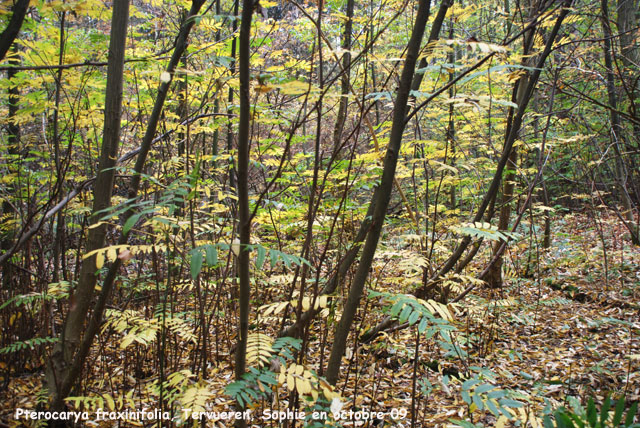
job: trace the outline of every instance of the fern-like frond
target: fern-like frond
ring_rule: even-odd
[[[255,364],[259,367],[266,365],[268,365],[271,357],[274,352],[273,347],[273,339],[267,335],[262,333],[250,333],[247,338],[246,360],[249,365]]]

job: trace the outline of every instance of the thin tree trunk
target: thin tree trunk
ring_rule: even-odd
[[[103,313],[122,261],[118,258],[110,265],[104,280],[100,294],[88,323],[84,336],[80,340],[97,280],[96,271],[96,257],[84,259],[77,288],[70,300],[70,307],[60,340],[54,349],[48,369],[47,381],[55,410],[63,407],[63,401],[80,375],[85,360],[101,322]],[[107,94],[105,110],[105,125],[99,172],[94,191],[94,213],[108,207],[113,184],[114,172],[119,137],[122,94],[122,80],[129,0],[115,0],[114,5],[107,84]],[[204,0],[193,0],[187,19],[183,23],[177,38],[174,51],[166,69],[169,79],[161,82],[134,168],[134,173],[129,184],[128,200],[134,200],[138,196],[141,180],[141,175],[156,132],[159,120],[176,67],[185,50],[189,34]],[[103,247],[106,229],[97,226],[89,236],[87,252]],[[118,244],[123,245],[128,241],[128,233],[121,235]],[[125,222],[135,213],[132,206],[125,214]],[[98,190],[103,187],[109,194],[109,199]],[[98,219],[93,215],[92,223]]]
[[[533,94],[544,63],[551,52],[553,44],[559,32],[562,23],[568,12],[573,0],[565,0],[563,6],[546,43],[545,48],[538,58],[535,69],[531,71],[529,76],[524,76],[519,79],[517,83],[518,87],[523,79],[527,79],[527,84],[519,103],[518,108],[505,133],[505,142],[503,148],[503,152],[498,162],[496,170],[488,189],[473,218],[473,222],[480,222],[491,201],[495,198],[502,180],[502,175],[506,166],[514,144],[517,138],[529,101]],[[456,264],[468,246],[471,242],[470,236],[465,236],[460,242],[456,249],[434,276],[430,280],[436,281],[451,270]],[[534,26],[530,31],[533,31]]]
[[[8,93],[8,101],[7,150],[10,157],[8,164],[8,169],[12,174],[15,170],[14,165],[19,155],[20,137],[20,127],[16,121],[16,115],[18,111],[18,105],[20,93],[17,86],[9,86]],[[8,289],[13,279],[13,267],[8,259],[0,264],[2,272],[2,287]],[[0,249],[5,253],[11,249],[15,234],[13,228],[9,228],[2,235],[0,243]],[[2,200],[2,216],[9,216],[7,220],[12,219],[17,215],[16,211],[12,203],[5,199]],[[6,74],[9,81],[16,75],[17,70],[9,70]],[[6,189],[7,194],[13,194],[13,184],[9,182]],[[14,58],[9,61],[13,65],[18,65],[18,61]]]
[[[393,182],[404,130],[406,125],[405,121],[411,86],[425,28],[430,12],[430,0],[420,0],[413,30],[408,45],[407,54],[394,107],[393,121],[380,184],[374,193],[371,203],[374,207],[371,226],[364,244],[359,264],[345,303],[342,316],[335,330],[334,339],[326,372],[327,381],[334,385],[337,381],[342,358],[345,352],[348,335],[356,314],[377,246],[382,229],[393,187]]]
[[[346,118],[348,103],[348,99],[350,84],[351,50],[352,19],[354,10],[354,0],[347,0],[346,11],[346,20],[344,25],[343,42],[342,47],[345,51],[342,57],[343,64],[342,68],[344,71],[341,80],[341,95],[337,117],[334,130],[333,139],[334,147],[338,147],[339,142],[341,138]],[[321,39],[318,44],[322,44]]]
[[[97,177],[94,187],[94,204],[90,221],[92,225],[98,222],[98,213],[109,207],[111,201],[120,136],[121,121],[124,59],[126,41],[129,4],[129,0],[115,0],[111,26],[108,65],[103,139]],[[80,339],[96,282],[96,269],[95,256],[84,261],[81,269],[79,283],[70,301],[70,307],[60,340],[54,349],[47,371],[47,381],[54,408],[60,408],[68,392],[62,390],[63,380],[69,376],[69,364]],[[107,229],[105,224],[90,228],[86,250],[89,252],[103,247]]]
[[[229,121],[227,127],[227,152],[230,154],[232,150],[232,145],[233,137],[231,116],[232,112],[231,107],[234,99],[233,88],[230,86],[228,90],[227,105],[227,112],[229,116]],[[236,61],[235,63],[237,44],[237,38],[234,36],[232,40],[231,49],[231,55],[232,60],[230,66],[229,73],[233,76],[236,70]],[[236,179],[236,171],[233,160],[231,160],[229,168],[229,185],[232,190],[237,188]],[[232,26],[232,33],[235,34],[237,27],[237,19],[234,19],[238,16],[239,10],[239,0],[235,0],[234,3]]]
[[[453,4],[455,0],[442,0],[441,4],[431,27],[427,43],[426,55],[421,58],[417,68],[419,70],[427,67],[430,53],[433,51],[433,42],[438,41],[440,33],[444,20],[449,9]],[[411,86],[411,91],[418,91],[421,85],[425,73],[422,71],[418,71],[414,74]]]
[[[239,77],[240,83],[239,94],[240,108],[238,142],[237,184],[238,194],[238,223],[240,246],[237,264],[239,280],[239,315],[238,338],[235,357],[235,375],[238,382],[246,371],[246,352],[250,304],[250,252],[248,247],[250,243],[250,214],[248,188],[248,178],[250,143],[250,116],[251,112],[250,97],[250,38],[253,9],[253,0],[243,0],[243,5],[239,38]],[[247,426],[247,422],[242,419],[237,419],[235,426],[242,428]],[[237,403],[237,408],[241,409],[245,407]]]
[[[630,91],[631,112],[634,116],[638,116],[638,107],[636,102],[640,94],[640,76],[637,74],[640,66],[640,39],[638,35],[638,24],[640,17],[640,2],[637,0],[618,0],[617,21],[620,42],[622,63],[627,70],[624,77],[627,82],[627,86]],[[633,124],[635,143],[636,147],[640,147],[640,125],[634,122]]]
[[[617,97],[615,87],[615,81],[613,67],[610,23],[608,9],[608,0],[601,0],[601,18],[603,31],[604,47],[604,54],[606,73],[606,82],[609,106],[611,107],[610,111],[611,131],[611,143],[614,149],[615,163],[614,172],[616,176],[616,185],[624,211],[622,214],[626,220],[625,225],[630,233],[632,241],[634,245],[640,245],[640,239],[638,235],[638,228],[634,226],[632,203],[627,188],[627,182],[628,176],[623,158],[621,154],[620,146],[624,146],[625,135],[617,110]]]

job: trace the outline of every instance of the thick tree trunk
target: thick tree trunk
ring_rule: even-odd
[[[411,86],[423,36],[430,11],[430,0],[420,0],[412,34],[408,45],[407,54],[394,107],[392,127],[387,150],[385,157],[381,182],[374,193],[371,203],[374,207],[371,226],[364,244],[358,267],[347,297],[342,316],[335,330],[334,340],[326,373],[327,381],[334,385],[337,381],[342,358],[346,348],[347,338],[356,314],[377,246],[382,229],[393,186],[393,182],[406,121],[405,121]]]

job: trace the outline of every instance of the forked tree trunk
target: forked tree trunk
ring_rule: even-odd
[[[534,69],[527,75],[520,78],[517,83],[518,88],[523,81],[522,86],[523,90],[521,98],[518,94],[518,108],[514,111],[513,118],[509,120],[505,135],[505,142],[503,146],[503,150],[493,177],[488,189],[473,218],[473,222],[480,222],[491,202],[497,195],[504,170],[508,162],[514,144],[517,138],[529,102],[533,94],[543,66],[552,49],[553,44],[557,37],[564,19],[568,14],[573,0],[565,0],[553,28],[550,32],[543,52],[539,55]],[[430,280],[435,281],[453,269],[471,242],[471,238],[467,236],[461,240],[456,249],[436,274]]]

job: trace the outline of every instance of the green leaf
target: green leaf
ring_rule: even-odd
[[[543,418],[543,422],[544,428],[555,428],[553,423],[549,415],[545,415]]]
[[[390,315],[391,317],[395,317],[399,314],[403,307],[403,302],[399,300],[395,302],[390,311]]]
[[[633,420],[635,415],[637,411],[638,403],[636,400],[631,406],[626,416],[624,427],[628,427],[632,426]]]
[[[597,413],[593,399],[594,398],[590,398],[587,405],[587,420],[589,424],[592,428],[596,426],[597,418]]]
[[[507,393],[503,390],[494,390],[496,391],[492,391],[487,394],[487,398],[492,399],[496,399],[503,398],[506,394]]]
[[[493,400],[489,399],[485,402],[487,406],[487,407],[496,418],[499,418],[501,414],[499,410],[496,406]]]
[[[483,410],[484,408],[483,402],[481,396],[475,393],[472,396],[474,404],[475,403],[479,410]]]
[[[623,395],[617,402],[615,408],[614,417],[613,415],[612,425],[617,428],[620,424],[623,415],[625,403],[625,398]]]
[[[495,386],[490,384],[484,384],[479,386],[475,389],[475,393],[477,394],[480,394],[485,393],[495,388]]]
[[[524,405],[522,402],[515,400],[507,398],[504,398],[499,400],[500,405],[501,405],[505,407],[516,408],[523,407]]]
[[[427,328],[428,322],[427,318],[423,316],[418,326],[418,330],[419,334],[422,334],[425,330]]]
[[[557,428],[575,428],[575,427],[572,421],[564,412],[559,410],[555,413],[555,417],[557,426]]]
[[[406,305],[403,309],[398,318],[401,323],[405,321],[409,316],[413,310],[413,309],[410,305]]]
[[[192,279],[196,279],[200,272],[202,267],[203,259],[201,251],[198,249],[193,249],[191,252],[190,270]]]
[[[218,263],[217,250],[215,246],[211,245],[207,245],[206,247],[205,245],[205,250],[206,262],[208,266],[216,266]]]
[[[266,250],[263,246],[259,245],[257,247],[256,268],[261,269],[264,263],[266,256]]]
[[[409,325],[411,325],[415,324],[420,317],[420,315],[418,311],[414,311],[409,317],[408,321],[409,323]]]
[[[482,382],[479,379],[473,378],[465,381],[462,385],[462,389],[464,390],[468,390],[472,388],[474,386]]]
[[[611,401],[609,397],[610,396],[606,396],[601,410],[600,421],[601,426],[605,427],[605,423],[608,418],[609,411],[611,407]]]
[[[473,423],[466,421],[459,420],[455,419],[449,419],[449,421],[461,427],[466,428],[476,428],[476,424],[475,426]]]
[[[579,428],[584,428],[585,426],[584,422],[583,422],[579,416],[573,413],[568,414],[571,418]]]
[[[138,213],[129,217],[124,224],[122,229],[123,233],[123,234],[127,234],[134,226],[137,222],[142,214],[143,213]]]
[[[532,380],[535,378],[532,375],[523,371],[520,371],[520,375],[527,380]]]

